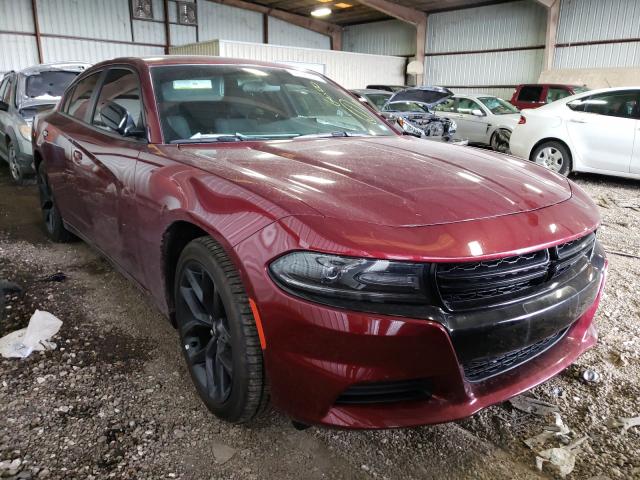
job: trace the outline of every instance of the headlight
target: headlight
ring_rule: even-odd
[[[346,257],[312,252],[294,252],[283,256],[274,261],[269,268],[272,278],[284,289],[293,294],[322,303],[345,307],[354,306],[350,301],[369,305],[364,310],[382,311],[386,309],[375,309],[374,304],[407,304],[412,305],[429,303],[430,296],[427,281],[428,264]]]
[[[23,124],[19,126],[19,131],[23,138],[27,140],[31,140],[32,127],[31,124]]]

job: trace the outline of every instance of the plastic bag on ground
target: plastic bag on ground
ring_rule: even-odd
[[[52,314],[44,311],[36,310],[32,316],[27,327],[13,332],[1,338],[0,339],[0,354],[6,358],[25,358],[30,355],[33,351],[39,351],[51,349],[55,349],[56,345],[50,340],[59,330],[63,322]]]

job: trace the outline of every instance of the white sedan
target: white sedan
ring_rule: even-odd
[[[575,171],[596,173],[640,179],[640,87],[627,87],[595,90],[568,97],[536,109],[522,111],[520,121],[510,137],[510,150],[513,155],[536,162],[566,176]]]
[[[519,110],[511,104],[500,98],[491,95],[479,93],[480,94],[457,94],[451,98],[435,107],[437,114],[448,118],[457,122],[457,137],[468,140],[470,144],[484,145],[491,146],[495,151],[508,152],[509,140],[512,131],[520,119]]]

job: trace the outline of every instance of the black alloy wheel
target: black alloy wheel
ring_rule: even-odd
[[[179,331],[183,353],[193,381],[202,400],[213,413],[224,420],[235,423],[243,423],[251,420],[263,411],[268,401],[268,386],[265,378],[262,353],[255,323],[245,291],[235,268],[220,245],[209,237],[203,237],[190,242],[182,252],[177,266],[174,290],[176,324]]]

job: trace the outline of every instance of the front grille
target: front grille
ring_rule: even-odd
[[[498,374],[503,373],[524,363],[543,353],[554,345],[564,336],[568,329],[564,329],[553,335],[543,339],[529,346],[497,356],[489,358],[473,360],[463,365],[465,376],[468,380],[473,382],[487,379]]]
[[[460,311],[483,308],[524,297],[534,292],[552,279],[557,277],[569,269],[586,256],[591,257],[595,242],[595,235],[593,233],[579,239],[548,249],[527,254],[488,261],[457,263],[444,263],[436,264],[435,271],[437,289],[444,306],[451,311]]]
[[[335,403],[337,404],[350,405],[400,402],[401,401],[424,400],[430,398],[432,389],[431,382],[425,379],[416,379],[411,380],[380,382],[352,385],[339,396]]]

